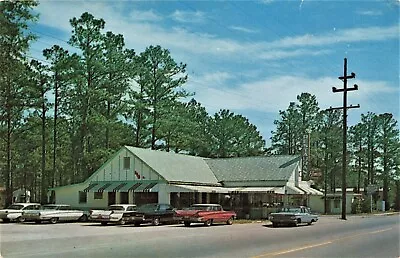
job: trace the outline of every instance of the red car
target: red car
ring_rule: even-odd
[[[176,215],[182,218],[185,226],[190,226],[191,223],[204,223],[205,226],[209,226],[215,223],[226,223],[227,225],[231,225],[236,217],[236,213],[232,211],[224,211],[221,206],[222,205],[216,204],[193,204],[192,206],[186,209],[176,211]]]

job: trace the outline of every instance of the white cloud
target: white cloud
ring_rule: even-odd
[[[233,30],[240,31],[238,32],[253,33],[257,33],[260,31],[256,30],[255,30],[239,26],[230,26],[229,28]]]
[[[360,11],[362,10],[358,11],[357,10],[357,14],[368,16],[380,16],[384,14],[380,11],[376,10],[366,10]]]
[[[290,102],[296,101],[297,96],[304,92],[308,92],[316,96],[320,107],[324,109],[333,106],[341,106],[343,95],[339,93],[332,93],[332,85],[341,88],[341,81],[336,78],[330,77],[313,78],[302,76],[278,76],[241,84],[236,86],[228,84],[226,80],[214,81],[209,78],[218,77],[220,73],[216,73],[189,79],[188,84],[191,90],[196,90],[195,98],[212,112],[217,111],[222,108],[233,110],[250,110],[264,112],[278,113],[278,111],[286,109]],[[382,103],[391,95],[399,93],[397,87],[390,87],[387,82],[381,81],[374,81],[354,80],[359,86],[359,90],[348,94],[349,104],[360,104],[362,108],[363,112],[369,111],[380,112],[391,112],[390,110],[393,106],[382,107]],[[387,108],[388,110],[384,110],[381,108]]]
[[[294,50],[278,50],[266,51],[262,53],[260,53],[258,57],[261,59],[268,60],[276,60],[288,58],[293,57],[304,56],[308,55],[309,56],[316,56],[330,53],[333,51],[329,50],[315,50],[301,49],[298,49]]]
[[[132,20],[139,21],[144,21],[153,22],[162,20],[162,17],[154,12],[153,10],[145,11],[139,11],[135,10],[130,13],[130,17]]]
[[[339,43],[343,43],[384,40],[398,38],[398,25],[387,27],[370,27],[339,30],[320,35],[304,35],[285,38],[270,42],[263,41],[255,42],[244,42],[227,38],[222,38],[215,35],[191,32],[185,29],[165,29],[156,24],[140,22],[155,15],[152,11],[136,12],[135,16],[125,17],[119,11],[103,2],[83,3],[79,5],[72,5],[68,2],[44,2],[38,7],[41,14],[39,23],[66,31],[72,31],[68,20],[73,17],[79,17],[84,9],[97,17],[102,17],[106,22],[106,30],[111,30],[115,33],[123,34],[128,47],[134,48],[141,51],[150,44],[159,44],[168,49],[193,54],[207,54],[215,57],[233,59],[247,60],[260,59],[275,60],[313,54],[314,55],[327,54],[326,50],[302,49],[310,47],[324,47]],[[174,15],[176,19],[183,21],[199,21],[204,19],[205,14],[201,12],[191,12],[175,11]],[[54,12],[59,9],[66,10],[62,12]],[[136,20],[141,17],[141,21]]]
[[[270,4],[274,2],[274,0],[260,0],[259,2],[263,4]]]
[[[205,15],[203,12],[197,11],[188,11],[174,10],[176,11],[172,14],[171,15],[172,19],[173,19],[179,22],[186,23],[201,23],[205,21]]]
[[[368,41],[377,41],[400,38],[398,25],[394,25],[387,27],[372,27],[356,28],[340,30],[335,28],[334,32],[324,34],[320,35],[313,35],[309,34],[298,36],[288,37],[268,43],[269,47],[284,48],[296,47],[317,46],[326,46],[341,43],[361,42]]]

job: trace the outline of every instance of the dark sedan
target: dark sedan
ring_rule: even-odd
[[[138,207],[136,212],[127,213],[123,215],[123,219],[127,222],[133,223],[138,226],[145,223],[150,223],[155,226],[164,223],[177,223],[181,220],[176,216],[175,209],[171,205],[167,204],[160,204],[154,203],[152,204],[145,204]],[[141,215],[145,216],[143,220],[136,220]]]

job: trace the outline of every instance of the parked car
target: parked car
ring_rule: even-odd
[[[292,225],[297,226],[297,225],[302,223],[306,223],[310,225],[314,222],[318,222],[318,215],[312,213],[310,209],[310,208],[304,206],[301,206],[297,207],[284,207],[279,211],[275,213],[271,213],[269,216],[269,219],[272,223],[272,227],[276,227],[280,225]]]
[[[22,216],[25,221],[33,221],[36,223],[40,223],[43,221],[47,221],[53,224],[57,223],[59,221],[88,221],[88,214],[84,211],[72,208],[70,205],[62,204],[49,204],[47,205],[43,205],[40,210],[27,210],[22,213]]]
[[[188,208],[181,210],[176,211],[177,215],[181,217],[183,221],[185,226],[190,226],[191,223],[204,223],[205,226],[209,226],[215,223],[226,223],[227,225],[231,225],[236,217],[236,213],[233,211],[224,211],[221,205],[217,204],[193,204]]]
[[[136,227],[144,223],[150,223],[155,226],[164,223],[176,223],[180,221],[180,218],[176,216],[175,209],[171,205],[167,204],[161,204],[154,203],[150,204],[146,204],[139,206],[135,212],[129,213],[124,213],[123,218],[126,222],[134,223]]]
[[[137,206],[134,204],[113,204],[115,205],[110,205],[107,209],[103,210],[91,210],[90,213],[90,220],[96,222],[100,222],[102,226],[103,225],[107,225],[109,223],[124,224],[127,222],[126,221],[122,219],[124,213],[125,214],[129,214],[132,212],[136,211]],[[143,215],[137,218],[139,220],[144,220],[144,216]]]
[[[24,222],[24,217],[23,219],[22,214],[24,211],[31,210],[36,210],[40,209],[41,205],[38,203],[15,203],[11,205],[6,209],[0,210],[0,220],[1,218],[4,223],[7,223],[11,221]]]

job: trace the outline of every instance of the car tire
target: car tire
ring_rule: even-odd
[[[121,219],[118,223],[120,225],[125,225],[126,224],[125,220]]]
[[[58,222],[58,218],[56,217],[54,217],[49,220],[51,224],[56,224]]]
[[[88,220],[88,216],[85,214],[83,214],[79,219],[80,222],[87,222]]]
[[[21,216],[17,218],[17,222],[22,223],[25,221],[25,218],[24,218]]]
[[[152,220],[152,224],[153,226],[157,226],[161,223],[160,222],[159,218],[153,218]]]
[[[104,221],[102,222],[101,223],[102,226],[105,226],[109,223]]]
[[[233,223],[234,218],[232,217],[231,217],[227,220],[226,224],[228,225],[232,225]]]
[[[212,220],[210,219],[204,222],[205,227],[206,225],[207,227],[212,225]]]
[[[186,221],[185,220],[184,225],[187,227],[189,227],[191,223]]]

